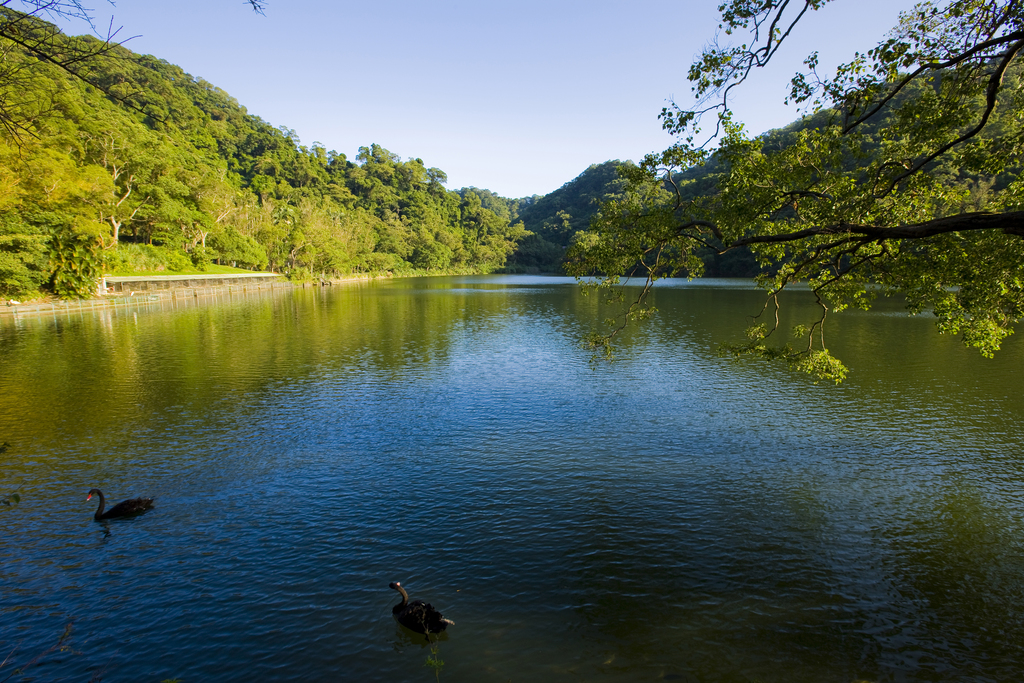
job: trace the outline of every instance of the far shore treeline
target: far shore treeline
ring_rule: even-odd
[[[203,271],[211,262],[248,269],[266,269],[296,278],[337,277],[352,273],[489,272],[504,267],[525,233],[515,202],[477,189],[446,190],[446,174],[416,158],[406,160],[374,143],[361,148],[353,161],[317,143],[303,144],[295,130],[275,127],[251,114],[226,92],[160,59],[117,47],[83,62],[78,79],[5,41],[5,98],[15,98],[23,128],[8,129],[0,139],[0,294],[27,297],[43,289],[68,297],[87,295],[98,272]],[[72,47],[99,43],[94,37],[59,37]],[[30,20],[40,30],[53,30],[45,22]]]
[[[67,37],[45,22],[0,7],[2,20],[17,16],[19,29],[55,37],[54,53],[89,54],[72,74],[0,37],[4,56],[0,81],[6,118],[0,136],[0,297],[27,299],[47,293],[69,298],[92,296],[101,274],[203,272],[213,265],[277,272],[296,280],[329,279],[364,273],[401,275],[506,272],[559,272],[572,238],[587,229],[603,201],[621,197],[627,185],[618,172],[624,161],[597,163],[549,195],[510,199],[481,188],[446,189],[447,174],[417,158],[406,159],[374,143],[360,148],[354,161],[316,142],[304,145],[296,131],[273,125],[250,113],[225,91],[156,57],[136,54],[121,46],[106,46],[91,36]],[[747,250],[721,256],[708,250],[706,276],[753,276],[759,270]]]

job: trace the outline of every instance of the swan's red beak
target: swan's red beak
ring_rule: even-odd
[[[87,501],[91,500],[92,494],[89,494],[86,499]]]

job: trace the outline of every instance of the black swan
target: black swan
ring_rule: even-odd
[[[136,498],[123,501],[117,504],[105,512],[105,499],[103,494],[99,489],[93,488],[87,497],[87,501],[91,499],[94,494],[99,497],[99,505],[94,517],[97,520],[116,518],[130,516],[142,513],[154,507],[153,498]]]
[[[398,581],[389,583],[390,588],[398,591],[402,597],[401,602],[393,607],[392,611],[394,616],[400,624],[411,630],[421,634],[439,633],[443,631],[450,625],[454,625],[453,621],[446,618],[431,605],[420,600],[409,601],[407,592]]]

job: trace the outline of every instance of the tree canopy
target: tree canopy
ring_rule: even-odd
[[[94,276],[102,272],[204,269],[212,260],[248,268],[267,268],[299,278],[330,277],[359,272],[487,272],[501,267],[524,232],[507,202],[482,190],[446,190],[447,175],[418,158],[406,159],[373,143],[361,148],[355,161],[316,142],[305,145],[294,130],[274,126],[249,113],[226,92],[158,58],[134,54],[124,47],[92,37],[59,37],[64,45],[90,57],[76,65],[77,74],[0,35],[1,64],[20,65],[18,82],[0,82],[0,102],[20,101],[17,130],[0,131],[0,294],[20,298],[46,287],[63,296],[86,296],[95,290]],[[20,30],[54,34],[55,28],[30,16]]]
[[[647,284],[613,329],[592,341],[609,354],[613,336],[630,321],[650,315],[647,294],[657,278],[681,273],[697,277],[705,271],[700,252],[751,249],[762,271],[757,280],[768,291],[761,321],[748,330],[749,341],[728,351],[783,359],[816,377],[842,381],[848,369],[829,353],[825,338],[826,315],[853,306],[867,310],[878,293],[903,293],[910,312],[934,311],[940,331],[960,334],[965,343],[991,356],[1024,312],[1024,184],[1018,176],[1024,149],[1024,96],[1019,55],[1024,45],[1024,4],[1016,0],[929,0],[900,15],[899,24],[872,49],[856,54],[829,78],[819,73],[817,53],[811,53],[790,85],[788,100],[803,107],[804,120],[786,129],[751,138],[731,112],[730,93],[772,60],[782,41],[798,39],[801,18],[833,0],[728,0],[720,5],[721,35],[697,57],[688,74],[695,100],[688,108],[673,102],[660,113],[664,128],[678,139],[672,147],[622,171],[630,186],[622,198],[604,203],[590,230],[579,235],[568,252],[568,270],[579,277],[599,274],[598,286],[613,287],[623,275],[643,275]],[[821,314],[793,331],[799,342],[779,344],[779,293],[799,281],[809,285]],[[748,43],[725,44],[741,32],[749,34]]]
[[[560,271],[565,252],[573,236],[578,232],[588,228],[602,201],[620,197],[626,183],[617,172],[623,162],[615,160],[591,165],[575,178],[547,195],[536,195],[518,200],[515,207],[529,235],[519,243],[516,252],[510,260],[511,267],[528,272],[540,271],[551,272]]]
[[[32,70],[39,64],[54,66],[74,78],[99,89],[112,98],[131,108],[138,106],[131,91],[117,90],[91,79],[87,66],[91,60],[111,53],[114,47],[124,43],[117,38],[121,31],[110,25],[102,40],[85,42],[68,38],[58,27],[46,20],[73,20],[88,26],[96,34],[93,9],[83,5],[81,0],[0,0],[0,88],[4,91],[0,101],[0,127],[10,136],[18,137],[31,131],[31,121],[36,109],[34,95],[30,87]],[[266,7],[264,0],[246,0],[255,13],[263,14]]]

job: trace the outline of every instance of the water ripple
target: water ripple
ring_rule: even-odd
[[[712,351],[758,297],[743,283],[659,287],[659,322],[625,337],[622,361],[592,367],[577,341],[603,314],[593,299],[581,299],[569,280],[501,277],[407,280],[329,292],[303,290],[180,310],[31,322],[0,330],[0,437],[12,443],[0,485],[22,487],[23,503],[0,517],[6,551],[0,574],[0,645],[41,652],[74,620],[74,655],[55,655],[37,675],[47,680],[76,680],[103,672],[110,680],[429,680],[425,644],[389,618],[395,579],[457,621],[440,643],[445,680],[624,680],[899,681],[1014,680],[1022,675],[1018,644],[1024,640],[1024,512],[1021,502],[1022,345],[1012,343],[995,362],[983,362],[933,334],[928,320],[887,315],[843,318],[851,343],[837,351],[855,370],[843,387],[814,385],[779,368],[721,360]],[[98,484],[113,498],[156,494],[157,510],[136,519],[94,523],[84,493]]]

